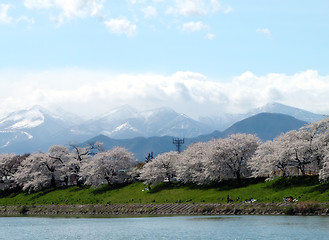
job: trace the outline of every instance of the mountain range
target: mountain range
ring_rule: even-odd
[[[38,151],[47,151],[51,145],[67,145],[98,141],[106,142],[106,147],[117,146],[123,146],[132,151],[141,160],[145,154],[151,151],[159,153],[169,150],[173,150],[172,137],[186,138],[185,146],[192,142],[208,140],[215,137],[223,137],[236,132],[255,133],[263,140],[272,139],[280,133],[299,128],[309,122],[317,121],[324,118],[324,116],[277,103],[271,103],[242,115],[222,115],[220,121],[218,116],[213,116],[196,120],[167,108],[161,108],[140,112],[127,105],[112,110],[106,114],[99,117],[82,122],[75,122],[63,115],[59,116],[54,114],[39,106],[32,107],[31,109],[14,112],[0,119],[0,152],[13,152],[19,154]],[[229,126],[223,131],[225,125]]]
[[[256,134],[262,141],[271,140],[282,133],[292,130],[298,129],[307,124],[307,122],[299,120],[291,116],[283,114],[273,113],[260,113],[238,122],[234,124],[223,132],[217,131],[212,132],[212,133],[190,138],[184,138],[184,144],[180,147],[183,151],[190,144],[198,142],[205,142],[215,138],[223,138],[233,134],[239,133]],[[114,139],[103,135],[99,135],[81,144],[84,145],[96,142],[103,142],[106,149],[110,149],[116,146],[126,147],[128,151],[133,152],[137,159],[144,160],[148,153],[153,152],[155,155],[174,150],[175,152],[176,148],[173,142],[173,137],[167,136],[146,138],[144,137],[140,137],[129,139]]]

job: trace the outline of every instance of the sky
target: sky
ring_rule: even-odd
[[[242,113],[270,102],[276,102],[323,114],[329,114],[329,0],[301,0],[126,0],[0,0],[0,116],[36,105],[40,105],[50,110],[71,112],[86,118],[104,114],[114,108],[128,104],[141,111],[160,107],[170,107],[179,112],[195,118],[226,113]]]

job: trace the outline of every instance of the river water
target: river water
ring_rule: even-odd
[[[68,239],[72,240],[79,239],[93,239],[97,240],[110,239],[185,239],[189,240],[198,239],[281,239],[329,239],[329,217],[311,216],[179,216],[175,217],[154,217],[132,218],[49,218],[27,217],[14,217],[0,218],[0,239],[17,239],[21,240],[40,239],[57,239],[61,240]]]

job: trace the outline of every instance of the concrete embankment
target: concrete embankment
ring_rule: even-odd
[[[282,215],[329,215],[329,203],[303,202],[299,203],[252,203],[248,204],[244,203],[226,204],[120,204],[98,205],[49,205],[17,206],[0,206],[0,216],[15,216],[19,215],[32,216],[111,216],[120,216],[124,215],[129,216],[158,215]]]

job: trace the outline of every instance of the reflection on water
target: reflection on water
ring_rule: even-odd
[[[291,216],[180,216],[178,217],[112,218],[31,218],[27,217],[7,218],[0,218],[0,239],[22,239],[26,240],[33,239],[95,239],[99,240],[106,239],[196,239],[293,239],[328,239],[329,233],[329,217],[307,216],[309,217]]]

